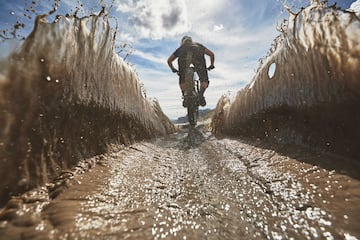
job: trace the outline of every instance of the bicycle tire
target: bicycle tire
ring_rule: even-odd
[[[190,102],[189,106],[187,108],[188,121],[191,127],[192,125],[192,127],[196,126],[197,122],[198,114],[198,107],[195,101],[195,99],[192,99]]]

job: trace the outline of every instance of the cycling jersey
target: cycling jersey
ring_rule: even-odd
[[[202,81],[208,81],[208,74],[206,68],[206,63],[204,53],[205,55],[205,51],[206,47],[201,44],[197,43],[192,43],[190,44],[185,44],[176,49],[173,55],[177,57],[178,58],[178,62],[180,79],[179,79],[181,84],[184,80],[184,69],[192,64],[194,65],[195,70],[199,76],[199,80]]]
[[[206,68],[206,64],[204,54],[205,54],[205,50],[206,48],[201,44],[197,43],[193,43],[191,44],[185,44],[180,47],[174,51],[176,52],[172,53],[177,57],[178,57],[178,64],[180,69],[186,67],[188,67],[191,63],[193,64],[195,68],[201,69],[202,68]],[[187,59],[187,55],[190,51],[192,54],[192,58],[190,61]]]

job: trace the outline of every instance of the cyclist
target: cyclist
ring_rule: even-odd
[[[213,52],[201,44],[193,42],[191,37],[187,36],[184,36],[181,41],[179,49],[178,47],[173,54],[171,54],[167,61],[169,68],[175,73],[179,73],[179,83],[183,97],[185,90],[185,68],[190,66],[190,64],[193,64],[194,68],[197,73],[199,77],[200,83],[200,96],[199,101],[201,106],[205,106],[206,102],[204,97],[204,93],[209,84],[208,75],[207,71],[215,68],[214,65],[215,56]],[[205,55],[210,56],[210,66],[206,69],[206,64]],[[173,65],[173,61],[178,57],[178,63],[179,71]],[[187,107],[186,103],[184,98],[183,106]]]

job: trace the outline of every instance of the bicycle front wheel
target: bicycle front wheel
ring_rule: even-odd
[[[196,127],[198,115],[198,106],[193,105],[195,104],[189,104],[191,105],[187,107],[188,119],[190,126],[194,127],[195,125]]]

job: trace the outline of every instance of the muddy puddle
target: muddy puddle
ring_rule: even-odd
[[[359,239],[360,185],[358,170],[353,168],[351,174],[345,170],[331,169],[329,164],[325,169],[319,162],[340,162],[340,158],[295,147],[286,148],[293,153],[285,155],[283,151],[279,151],[243,141],[228,139],[217,139],[210,135],[200,133],[197,138],[195,147],[190,147],[187,143],[187,134],[183,131],[168,137],[134,144],[129,147],[115,146],[109,153],[87,160],[73,171],[65,172],[57,181],[13,199],[0,212],[0,235],[2,239]]]

